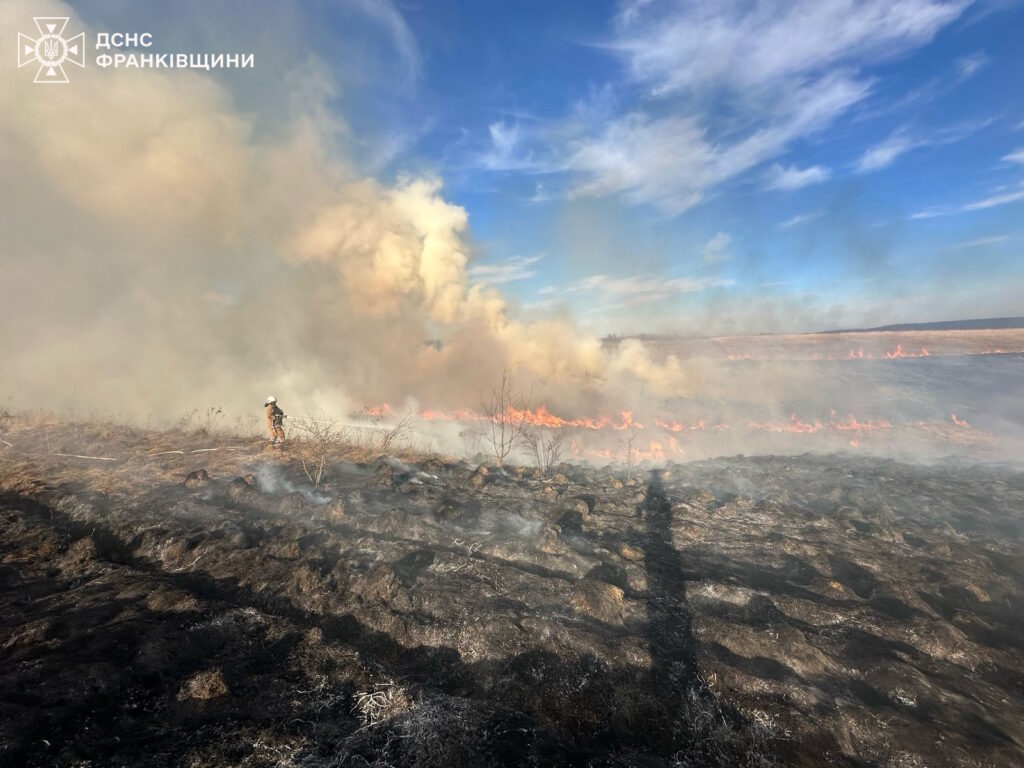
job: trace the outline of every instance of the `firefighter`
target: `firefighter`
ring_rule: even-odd
[[[272,395],[265,400],[265,410],[268,429],[271,439],[271,445],[280,442],[284,443],[285,435],[283,428],[283,420],[285,416],[284,412],[279,408],[275,397]]]

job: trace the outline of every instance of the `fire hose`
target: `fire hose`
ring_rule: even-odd
[[[326,419],[319,419],[308,417],[293,417],[288,415],[281,417],[291,422],[298,422],[304,424],[323,424],[330,423],[334,426],[381,431],[388,431],[394,427],[389,425],[374,425],[362,423],[344,422],[331,422]]]

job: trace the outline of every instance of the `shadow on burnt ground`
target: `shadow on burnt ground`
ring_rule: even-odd
[[[264,493],[258,505],[239,504],[218,479],[205,491],[185,492],[178,483],[137,483],[115,501],[90,485],[57,487],[34,481],[20,485],[80,522],[64,543],[95,544],[99,567],[121,563],[124,574],[70,569],[37,580],[6,552],[31,551],[30,535],[0,536],[0,765],[94,764],[203,765],[674,764],[694,766],[729,762],[700,756],[716,723],[714,693],[725,696],[779,734],[795,731],[803,755],[789,755],[796,742],[778,743],[784,763],[871,766],[896,749],[921,752],[929,765],[1010,764],[1020,752],[1021,669],[1007,653],[982,661],[947,652],[965,638],[992,649],[1017,648],[1022,560],[978,519],[973,527],[997,543],[963,537],[960,524],[937,530],[944,506],[916,511],[921,494],[951,506],[950,481],[920,485],[903,468],[869,465],[867,478],[817,480],[821,468],[805,456],[796,465],[797,478],[770,466],[752,481],[741,471],[733,487],[758,487],[752,503],[717,489],[732,481],[733,465],[715,465],[711,480],[687,471],[652,477],[637,509],[637,483],[588,501],[590,524],[561,525],[555,542],[567,559],[532,557],[529,545],[479,552],[431,532],[430,525],[481,528],[509,513],[535,517],[561,511],[561,500],[600,478],[574,476],[560,497],[519,510],[514,478],[473,491],[461,476],[446,484],[365,489],[365,478],[344,488],[349,517],[310,516],[291,494]],[[564,598],[593,581],[622,588],[629,611],[625,625],[553,600],[485,598],[463,602],[461,581],[443,576],[462,562],[483,562],[512,580],[538,576],[546,594]],[[495,618],[481,623],[488,647],[522,617],[530,619],[509,642],[486,662],[470,662],[472,630],[456,640],[457,611],[434,610],[416,597],[427,590]],[[363,730],[353,711],[354,694],[390,676],[414,698],[413,709]],[[222,667],[229,694],[196,704],[174,701],[184,678],[212,667]],[[375,561],[387,565],[402,601],[360,605],[365,588],[353,582]],[[314,634],[317,648],[354,659],[318,693],[322,665],[289,666]],[[181,613],[138,598],[139,588],[164,583],[200,598],[198,608]],[[879,557],[865,557],[872,538],[896,531],[905,543],[881,544]],[[40,506],[34,531],[46,533],[62,522]],[[988,515],[1021,508],[1005,490]],[[696,651],[703,672],[716,672],[710,692],[689,662]],[[30,742],[46,738],[67,748],[60,759]],[[888,569],[887,550],[907,559],[911,573]],[[884,501],[892,504],[899,521],[875,525]],[[291,571],[328,577],[307,588]],[[258,754],[253,741],[294,751]],[[566,631],[572,642],[545,640],[549,629]],[[747,738],[740,725],[714,744]],[[992,574],[1015,581],[1016,591],[1001,589]],[[588,568],[565,567],[576,554]],[[639,660],[648,649],[655,671]]]
[[[643,631],[651,657],[650,686],[661,705],[657,719],[648,725],[652,741],[661,752],[675,755],[679,765],[765,765],[782,756],[779,751],[782,745],[770,742],[767,733],[751,726],[737,709],[715,696],[699,673],[691,618],[686,596],[687,572],[682,555],[673,544],[673,505],[666,492],[658,470],[650,472],[644,500],[636,512],[644,521],[643,548],[648,589],[646,598],[648,619]]]
[[[812,546],[790,554],[766,546],[754,552],[726,546],[703,534],[687,546],[677,579],[704,582],[695,610],[702,630],[699,657],[701,663],[716,669],[745,706],[761,707],[770,712],[799,713],[803,722],[836,722],[851,708],[888,723],[901,737],[887,748],[927,752],[937,731],[965,756],[973,752],[1013,760],[1020,752],[1019,728],[990,701],[1020,702],[1022,675],[985,659],[985,650],[1002,651],[1021,647],[1018,602],[993,599],[960,585],[949,585],[939,557],[931,557],[933,576],[924,579],[911,572],[903,583],[900,570],[872,572],[854,560],[848,540],[815,533]],[[821,749],[852,765],[872,764],[853,757],[838,757],[838,743],[829,740]],[[925,529],[928,539],[909,536],[906,547],[922,548],[935,542],[935,534]],[[697,522],[725,535],[731,532],[728,519],[707,526],[706,519]],[[948,746],[942,764],[969,764]],[[1001,554],[985,547],[983,539],[971,555],[980,550],[991,561],[1000,563]],[[962,653],[959,637],[981,645],[981,653]],[[761,542],[770,543],[773,536],[756,534]],[[979,568],[976,578],[984,584],[985,572]],[[823,727],[814,738],[826,739]],[[786,698],[791,690],[806,694]]]
[[[726,555],[706,544],[690,547],[678,578],[728,585],[731,589],[749,591],[743,602],[703,601],[701,615],[736,627],[734,647],[745,646],[744,630],[776,632],[783,628],[798,630],[807,640],[808,647],[822,651],[855,672],[828,670],[796,672],[778,640],[770,649],[774,655],[760,655],[758,645],[747,645],[747,653],[737,653],[718,641],[705,638],[700,647],[700,660],[735,672],[738,679],[756,680],[816,693],[806,700],[784,700],[786,710],[800,712],[808,721],[836,715],[836,698],[847,700],[880,718],[898,718],[928,726],[964,744],[983,749],[1020,749],[1006,725],[981,717],[979,680],[1000,689],[1009,701],[1019,697],[1024,687],[1019,673],[968,658],[957,660],[933,653],[913,641],[922,626],[937,625],[937,620],[899,598],[877,594],[874,577],[842,556],[825,554],[821,558],[832,568],[823,573],[797,556],[784,556],[776,566]],[[1011,638],[1009,606],[980,602],[972,594],[961,591],[963,617],[979,614],[992,622],[960,622],[957,626],[969,637],[994,649],[1020,647],[1020,637]],[[811,590],[807,575],[813,573],[820,579],[836,578],[849,585],[850,597],[827,597]],[[912,705],[903,704],[896,694],[909,673],[921,681],[922,693]],[[820,748],[850,765],[869,764],[841,754],[837,742],[819,732]],[[844,620],[822,622],[814,619],[815,611],[823,608]],[[768,596],[790,597],[789,613],[779,609]],[[905,624],[908,633],[900,636],[882,629]],[[936,607],[930,594],[919,590],[916,595]],[[870,671],[873,683],[858,678]],[[793,653],[799,656],[802,637]],[[801,613],[799,603],[805,604],[807,613]],[[772,698],[762,693],[765,703]]]
[[[613,666],[594,656],[567,658],[539,647],[496,663],[468,665],[469,677],[494,681],[473,706],[485,705],[486,720],[474,726],[488,735],[489,743],[481,753],[474,748],[470,713],[451,700],[433,703],[438,709],[348,741],[339,765],[435,765],[447,760],[463,764],[667,765],[682,766],[773,766],[781,755],[767,732],[751,726],[738,711],[713,695],[698,674],[686,597],[686,582],[679,554],[672,545],[672,507],[657,472],[652,472],[643,503],[635,510],[644,527],[641,535],[628,537],[644,546],[647,575],[647,591],[632,595],[646,602],[648,619],[639,631],[646,640],[652,663],[648,669]],[[586,577],[618,583],[610,566],[596,566]]]
[[[274,731],[306,742],[293,759],[297,765],[509,765],[534,764],[769,765],[772,751],[765,734],[752,731],[737,712],[717,700],[698,679],[681,562],[671,543],[671,505],[654,475],[639,511],[645,522],[648,621],[642,631],[653,657],[651,670],[618,665],[590,655],[567,656],[539,647],[496,661],[466,663],[456,647],[407,646],[394,636],[370,627],[348,610],[327,614],[308,610],[272,585],[258,590],[199,570],[177,572],[137,552],[139,535],[127,537],[99,522],[80,522],[55,508],[9,493],[0,502],[73,540],[89,537],[96,545],[96,558],[109,566],[102,579],[110,588],[90,588],[58,617],[53,606],[36,615],[31,601],[11,612],[5,595],[2,615],[4,636],[18,629],[17,620],[53,618],[40,644],[18,654],[0,649],[0,662],[12,671],[0,699],[13,733],[22,730],[0,753],[0,763],[35,765],[132,758],[137,765],[157,765],[205,750],[207,764],[234,764],[246,754],[230,735],[244,729]],[[417,702],[409,711],[370,728],[360,728],[352,707],[357,680],[341,686],[330,707],[314,712],[293,709],[297,690],[308,686],[310,676],[289,666],[290,655],[314,629],[327,645],[353,649],[363,671],[402,681]],[[147,608],[142,599],[123,597],[125,582],[142,577],[178,589],[204,601],[199,615],[188,616]],[[174,694],[183,677],[219,665],[232,692],[227,703],[176,704]],[[253,623],[231,631],[212,629],[225,614],[251,608],[285,624],[281,632]],[[421,549],[395,564],[400,579],[411,581],[433,556]],[[19,585],[34,594],[51,593],[58,601],[68,584],[51,571],[41,583]],[[148,668],[137,663],[155,644],[163,657]],[[64,746],[57,760],[50,743],[60,740]],[[50,684],[32,690],[49,675]]]
[[[643,546],[648,588],[647,606],[648,620],[644,633],[652,660],[651,671],[651,686],[665,704],[664,720],[655,730],[657,737],[669,749],[680,747],[674,741],[679,737],[674,726],[684,714],[687,693],[694,692],[703,696],[697,674],[695,641],[692,634],[691,621],[686,602],[686,580],[680,556],[672,543],[672,507],[657,472],[652,471],[646,492],[646,499],[637,510],[646,525]]]

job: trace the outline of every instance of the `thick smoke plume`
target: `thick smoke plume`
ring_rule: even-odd
[[[248,413],[272,390],[295,408],[337,413],[382,400],[446,407],[473,406],[505,365],[541,399],[601,401],[618,387],[641,381],[656,392],[683,391],[690,377],[675,363],[656,364],[636,341],[610,357],[564,319],[527,323],[515,319],[499,292],[468,282],[467,212],[444,198],[439,178],[402,177],[390,185],[358,176],[331,140],[338,128],[322,105],[331,92],[319,81],[292,97],[283,129],[263,133],[212,77],[186,71],[103,71],[89,65],[64,88],[41,88],[13,67],[0,68],[0,137],[4,169],[5,310],[1,320],[6,395],[19,404],[167,419],[210,404]],[[8,2],[0,11],[5,40],[34,15],[69,15],[76,30],[86,27],[63,3]]]
[[[5,298],[0,327],[4,407],[57,409],[81,415],[120,416],[160,426],[196,409],[221,405],[229,415],[257,418],[265,395],[275,393],[290,414],[323,413],[343,419],[369,405],[389,403],[393,413],[477,411],[506,369],[531,406],[570,420],[605,417],[607,429],[584,429],[567,440],[573,456],[621,461],[635,443],[637,457],[657,459],[793,448],[783,438],[829,435],[828,449],[873,441],[874,450],[887,452],[907,428],[927,443],[935,434],[965,436],[976,417],[963,409],[970,396],[954,391],[926,392],[936,368],[792,364],[787,354],[809,362],[820,356],[801,341],[780,337],[778,355],[766,339],[686,341],[674,347],[628,339],[608,349],[561,314],[526,322],[497,290],[470,281],[471,224],[464,209],[445,198],[441,179],[429,174],[401,176],[388,184],[360,173],[344,152],[347,128],[334,112],[331,81],[311,64],[289,82],[272,122],[243,111],[219,79],[192,71],[75,69],[69,86],[41,87],[15,67],[0,67],[0,159],[5,169],[1,218]],[[16,1],[0,6],[0,31],[10,41],[37,15],[72,16],[69,28],[95,35],[65,3]],[[463,425],[441,417],[426,436],[429,447],[459,451]],[[864,353],[830,347],[823,355]],[[969,353],[990,351],[979,340]]]

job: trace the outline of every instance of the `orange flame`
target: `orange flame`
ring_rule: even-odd
[[[854,415],[849,415],[846,419],[837,421],[833,410],[828,421],[823,423],[817,420],[812,423],[803,421],[795,414],[791,414],[789,423],[769,423],[750,421],[746,422],[749,429],[777,432],[806,433],[815,433],[825,430],[833,430],[839,432],[867,432],[891,428],[891,423],[884,419],[873,421],[859,421]]]
[[[851,414],[845,420],[835,421],[835,411],[832,411],[829,426],[838,431],[871,431],[881,429],[886,429],[892,426],[888,420],[882,419],[875,421],[868,420],[863,422],[858,420]]]
[[[483,419],[483,416],[475,413],[466,409],[460,409],[453,412],[446,412],[429,409],[425,409],[418,414],[421,419],[428,421],[478,421]]]
[[[618,449],[587,447],[582,446],[576,439],[570,440],[570,449],[574,457],[580,459],[598,459],[606,461],[617,461],[623,463],[631,462],[636,463],[647,461],[663,461],[669,458],[681,458],[686,454],[683,448],[674,438],[670,437],[664,442],[652,438],[645,446],[634,446],[630,448],[621,444]]]
[[[626,410],[620,411],[617,417],[603,415],[595,417],[565,418],[552,413],[546,406],[542,405],[533,410],[510,408],[507,415],[512,419],[534,426],[552,429],[608,430],[621,431],[631,430],[643,431],[648,427],[635,419],[632,411]],[[893,425],[885,419],[863,421],[851,414],[840,420],[833,409],[826,421],[804,421],[793,412],[786,423],[747,421],[746,427],[753,430],[779,432],[814,433],[826,430],[841,432],[866,432],[889,428]],[[689,423],[655,417],[653,422],[656,427],[674,434],[710,431],[719,432],[732,430],[732,426],[723,422],[710,424],[704,419]],[[417,414],[422,419],[428,421],[486,421],[486,415],[466,409],[459,409],[452,412],[426,409]],[[387,415],[392,411],[385,405],[365,408],[366,412],[375,415]]]
[[[884,353],[884,358],[889,359],[924,357],[930,356],[929,352],[926,348],[922,347],[920,353],[908,352],[904,352],[901,345],[897,345],[893,351]]]
[[[661,430],[664,435],[648,434],[644,443],[636,439],[629,450],[632,461],[661,461],[686,455],[683,445],[687,436],[693,433],[722,432],[734,429],[779,433],[840,437],[853,448],[859,448],[866,437],[878,432],[896,427],[886,419],[863,419],[851,414],[841,418],[833,409],[826,418],[808,418],[791,412],[788,420],[778,422],[749,420],[738,425],[705,420],[683,421],[670,418],[652,417],[649,428]],[[629,430],[635,433],[648,429],[648,425],[637,421],[632,411],[622,410],[616,415],[569,418],[552,413],[545,404],[533,409],[509,409],[506,415],[511,419],[535,427],[569,431],[571,452],[575,457],[611,461],[627,462],[627,444],[620,438],[612,448],[586,445],[580,442],[583,432],[604,430],[621,433]],[[425,421],[437,421],[475,423],[486,421],[488,416],[480,412],[467,409],[448,411],[425,409],[417,415]],[[376,418],[384,418],[394,412],[387,403],[365,407],[361,413]],[[970,423],[954,414],[950,417],[956,428],[973,429]],[[934,428],[934,422],[915,422],[918,428]],[[892,355],[910,356],[898,346]]]
[[[567,419],[551,413],[546,406],[542,405],[533,411],[510,408],[510,413],[516,420],[521,419],[527,424],[552,428],[578,428],[596,430],[608,428],[619,431],[630,429],[643,430],[647,428],[642,424],[635,422],[631,411],[625,410],[620,412],[617,420],[609,417]]]
[[[856,349],[849,349],[845,355],[841,353],[813,352],[794,349],[790,354],[791,358],[783,351],[775,351],[769,350],[765,353],[737,352],[726,353],[725,358],[730,361],[735,361],[765,359],[774,359],[777,354],[782,354],[784,359],[796,359],[816,361],[867,360],[874,359],[879,354],[878,359],[890,360],[908,358],[930,357],[933,353],[927,348],[922,346],[918,351],[904,350],[902,345],[897,345],[894,349],[878,353],[866,352],[862,346]],[[986,350],[978,354],[999,354],[1005,350],[996,348]],[[948,351],[940,354],[958,354]]]

